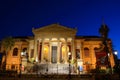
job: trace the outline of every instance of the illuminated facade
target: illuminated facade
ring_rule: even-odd
[[[56,24],[52,24],[50,25],[35,29],[33,27],[32,31],[34,35],[33,37],[16,37],[14,38],[15,42],[15,44],[9,52],[8,51],[6,62],[6,69],[10,69],[17,70],[19,74],[19,72],[22,71],[22,73],[28,73],[38,71],[36,72],[45,73],[63,73],[65,74],[69,72],[68,68],[69,66],[72,74],[73,73],[78,73],[78,69],[79,70],[84,73],[96,68],[96,60],[95,49],[100,47],[100,44],[102,44],[102,41],[100,37],[94,36],[76,36],[76,29],[70,28]],[[109,38],[108,42],[109,52],[110,53],[109,58],[111,66],[112,68],[114,65],[114,60],[112,52],[111,44],[111,40]],[[1,47],[1,53],[5,49]],[[4,56],[2,62],[4,62],[5,58]],[[35,69],[35,65],[37,65],[37,70]],[[70,63],[70,66],[69,65]],[[104,66],[103,67],[104,69]]]

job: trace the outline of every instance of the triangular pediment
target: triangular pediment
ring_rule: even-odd
[[[35,34],[36,33],[40,33],[53,32],[69,32],[76,33],[76,29],[70,28],[57,24],[50,24],[52,25],[45,26],[35,29],[33,29],[33,33]]]

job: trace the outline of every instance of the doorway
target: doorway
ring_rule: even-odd
[[[52,53],[51,62],[53,63],[57,63],[57,46],[52,46]]]

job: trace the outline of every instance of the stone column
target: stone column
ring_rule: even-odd
[[[44,59],[43,60],[44,54],[44,39],[42,39],[42,47],[41,58],[41,63],[43,63]]]
[[[49,43],[49,61],[51,65],[51,40]]]
[[[66,41],[65,44],[65,63],[67,63],[68,58],[67,47],[67,38],[64,40]]]
[[[59,65],[60,61],[60,41],[58,39],[58,44],[57,48],[58,46],[57,53],[57,62]]]
[[[36,62],[37,60],[37,38],[35,38],[35,42],[34,51],[34,58]]]
[[[93,53],[92,55],[94,48],[93,50],[92,45],[90,45],[89,48],[90,48],[89,53],[90,59],[91,57],[90,64],[90,70],[92,68],[93,64]]]
[[[37,39],[36,42],[36,46],[35,44],[36,50],[35,48],[36,52],[35,50],[36,54],[35,52],[36,56],[36,62],[39,62],[39,57],[40,45],[41,39]]]
[[[75,46],[74,37],[72,37],[72,60],[76,60],[76,59]],[[77,70],[77,61],[74,65],[74,69],[77,73],[78,68]]]
[[[83,54],[82,49],[82,42],[80,42],[80,59],[84,59],[83,58],[82,52]]]
[[[75,53],[75,49],[74,42],[74,38],[72,38],[72,59],[75,59],[76,54]]]
[[[42,40],[40,38],[39,42],[39,46],[38,53],[39,62],[41,62],[42,54]]]

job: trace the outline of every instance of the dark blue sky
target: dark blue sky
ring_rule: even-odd
[[[113,46],[115,50],[118,50],[119,56],[120,59],[120,40],[119,36],[120,32],[119,30],[120,24],[120,0],[0,0],[0,38],[2,38],[6,36],[27,36],[32,35],[32,27],[33,27],[37,28],[42,26],[51,24],[56,23],[58,23],[64,26],[72,27],[73,28],[77,27],[78,28],[78,32],[77,35],[95,35],[100,36],[98,30],[100,27],[102,23],[102,19],[104,16],[104,21],[108,26],[110,28],[109,37],[110,38],[113,40]]]

